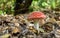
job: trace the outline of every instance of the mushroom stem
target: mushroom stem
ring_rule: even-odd
[[[39,32],[39,22],[38,21],[34,21],[34,24],[37,31],[38,29],[38,34]]]

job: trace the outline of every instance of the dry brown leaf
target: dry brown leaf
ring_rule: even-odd
[[[14,28],[12,32],[12,33],[16,33],[21,31],[17,28]]]

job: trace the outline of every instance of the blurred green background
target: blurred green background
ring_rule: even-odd
[[[41,11],[39,10],[44,9],[53,10],[57,8],[57,9],[60,8],[60,0],[33,0],[31,6],[29,7],[29,11]],[[0,13],[1,15],[8,14],[14,14],[14,12],[15,0],[0,0]]]

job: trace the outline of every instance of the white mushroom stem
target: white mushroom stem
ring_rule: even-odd
[[[40,27],[39,22],[38,20],[35,20],[34,23],[36,30],[38,30],[39,33],[39,25]]]

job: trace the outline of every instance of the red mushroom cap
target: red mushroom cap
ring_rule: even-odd
[[[46,18],[46,15],[43,15],[45,14],[39,11],[33,11],[35,12],[31,12],[33,13],[29,15],[28,18],[29,19],[37,19],[44,18],[42,19]]]

